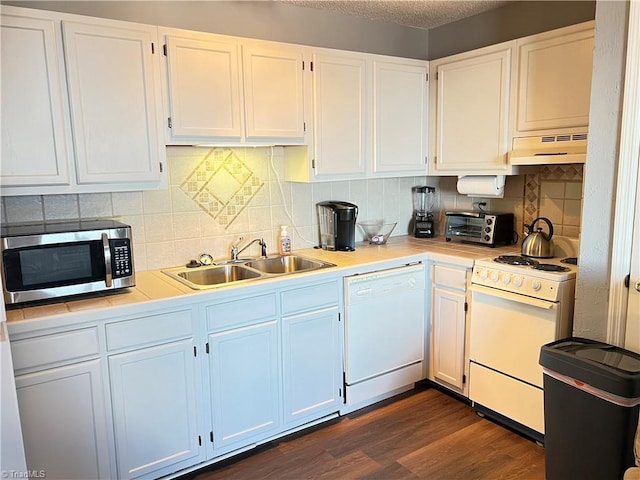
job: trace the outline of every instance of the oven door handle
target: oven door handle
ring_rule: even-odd
[[[101,234],[103,248],[105,264],[105,283],[108,288],[112,286],[112,279],[111,256],[111,251],[108,237],[106,233]]]
[[[557,305],[556,303],[523,295],[507,292],[497,289],[471,284],[470,289],[472,292],[500,298],[506,300],[524,304],[535,307],[545,309],[552,309]]]

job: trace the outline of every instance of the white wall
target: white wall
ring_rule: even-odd
[[[628,2],[616,1],[598,1],[596,9],[596,28],[589,133],[589,141],[585,174],[580,253],[580,266],[576,289],[576,301],[574,319],[574,335],[606,341],[607,333],[608,303],[610,271],[609,264],[612,246],[612,227],[614,223],[614,198],[616,181],[618,148],[621,114],[628,12]]]

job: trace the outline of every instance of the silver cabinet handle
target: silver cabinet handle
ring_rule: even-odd
[[[106,287],[111,287],[112,283],[111,255],[111,252],[109,244],[109,240],[107,234],[103,232],[102,236],[102,241],[104,254],[105,264],[105,281]]]

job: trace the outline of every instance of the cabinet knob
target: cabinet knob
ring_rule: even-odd
[[[640,280],[637,280],[634,285],[634,287],[636,291],[640,292]]]

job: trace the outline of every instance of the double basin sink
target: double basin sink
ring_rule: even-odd
[[[335,266],[334,264],[318,260],[295,255],[278,256],[256,259],[225,261],[215,265],[192,267],[181,267],[163,270],[165,274],[196,290],[207,289],[256,280],[311,271]]]

